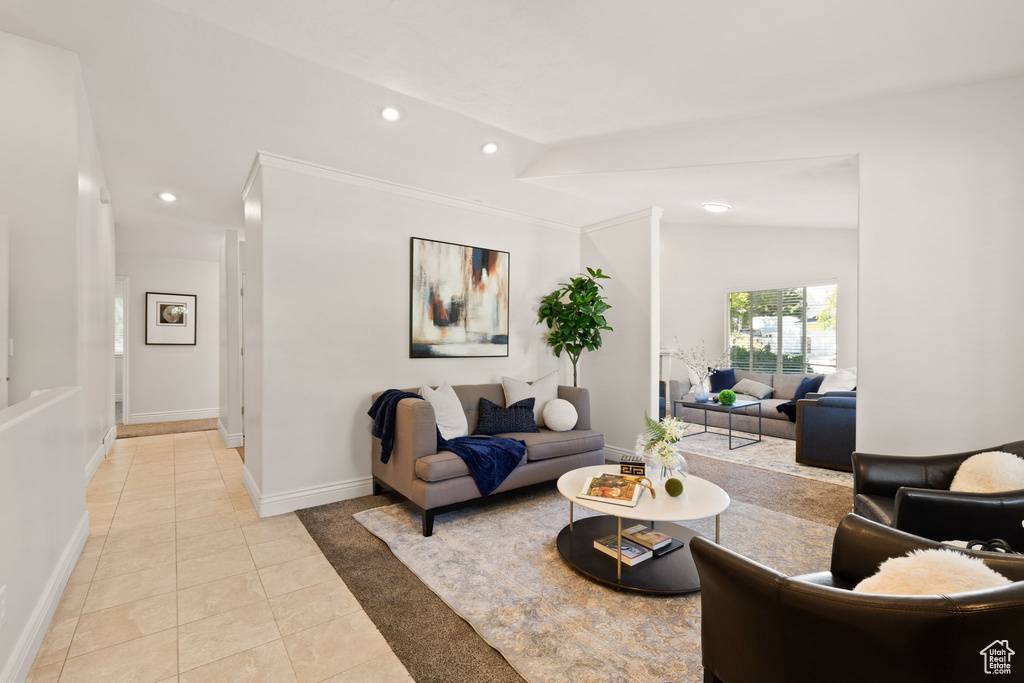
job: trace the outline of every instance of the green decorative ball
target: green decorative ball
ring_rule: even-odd
[[[719,402],[723,405],[733,405],[737,399],[736,395],[733,391],[729,390],[724,390],[718,394]]]
[[[667,494],[673,497],[677,497],[683,493],[684,487],[683,482],[676,478],[670,478],[665,483],[665,490]]]

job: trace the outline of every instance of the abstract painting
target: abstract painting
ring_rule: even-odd
[[[146,292],[146,327],[145,344],[150,345],[196,345],[196,311],[197,295]]]
[[[449,357],[508,357],[509,300],[509,253],[500,251],[412,237],[411,254],[411,323],[410,358]]]

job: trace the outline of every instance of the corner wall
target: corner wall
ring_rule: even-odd
[[[654,208],[583,228],[580,243],[581,268],[599,268],[612,279],[601,281],[606,298],[612,307],[605,316],[614,331],[602,333],[603,348],[594,352],[585,352],[580,361],[581,385],[591,390],[592,424],[606,433],[606,456],[613,461],[633,452],[636,437],[644,429],[643,416],[658,416],[658,390],[660,315],[660,208]]]
[[[515,214],[281,158],[261,154],[246,192],[245,295],[245,392],[246,482],[262,516],[370,493],[370,395],[387,388],[417,388],[424,385],[500,382],[503,375],[531,381],[561,366],[544,342],[544,328],[536,323],[536,307],[542,297],[580,269],[579,236]],[[510,255],[510,349],[508,358],[409,359],[410,240],[413,236],[508,251]]]
[[[241,283],[240,244],[238,231],[227,230],[221,249],[220,260],[220,274],[219,405],[218,432],[225,447],[243,447],[242,382],[241,310]]]
[[[129,290],[125,305],[129,312],[128,323],[127,353],[129,392],[128,408],[132,412],[124,417],[127,424],[217,418],[218,408],[220,313],[219,267],[217,262],[117,253],[116,274],[129,276]],[[196,345],[145,345],[146,324],[145,303],[147,291],[197,295]]]

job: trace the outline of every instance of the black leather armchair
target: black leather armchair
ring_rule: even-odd
[[[814,396],[797,401],[796,424],[796,463],[846,471],[852,471],[852,454],[855,449],[856,427],[856,392],[831,392]]]
[[[996,493],[961,493],[948,490],[959,466],[970,456],[987,451],[1005,451],[1024,457],[1024,440],[964,453],[923,457],[875,455],[855,452],[853,456],[854,474],[854,512],[867,518],[913,534],[938,541],[1004,539],[1017,551],[1024,552],[1024,490]]]
[[[706,683],[837,683],[873,681],[898,681],[902,683],[965,683],[992,680],[983,671],[982,649],[999,639],[1024,644],[1024,556],[961,551],[982,558],[992,569],[1017,582],[1003,587],[944,596],[899,596],[853,593],[851,587],[876,571],[882,561],[915,550],[944,546],[869,521],[855,515],[846,516],[835,533],[830,571],[790,578],[700,537],[692,539],[691,550],[702,584],[702,652]]]

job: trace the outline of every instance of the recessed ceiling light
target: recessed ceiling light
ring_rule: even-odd
[[[393,122],[397,121],[401,118],[401,114],[397,108],[391,107],[386,107],[381,110],[380,114],[383,119],[389,122]]]
[[[169,203],[178,201],[178,197],[174,194],[169,192],[162,192],[158,194],[158,198],[164,201]]]
[[[723,203],[709,202],[703,202],[702,207],[707,211],[715,213],[720,213],[725,212],[731,209],[731,206]]]
[[[487,142],[481,147],[481,152],[488,155],[496,153],[498,151],[499,147],[498,143],[494,142]]]

